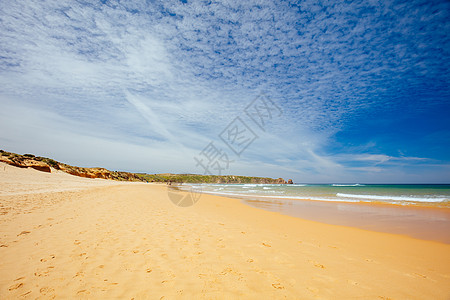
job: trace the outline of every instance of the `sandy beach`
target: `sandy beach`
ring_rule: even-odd
[[[22,169],[0,164],[0,299],[38,298],[125,299],[425,299],[450,299],[450,244],[411,238],[406,236],[314,222],[246,206],[238,200],[218,196],[202,195],[198,203],[190,208],[178,207],[169,200],[167,186],[158,184],[125,183],[96,179],[81,178],[59,172],[45,173],[30,169]]]

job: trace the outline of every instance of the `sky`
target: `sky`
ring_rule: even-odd
[[[226,174],[291,178],[297,183],[450,183],[450,1],[256,1],[189,1],[15,1],[0,1],[0,149],[23,154],[28,153],[48,157],[73,165],[135,172],[166,173]]]

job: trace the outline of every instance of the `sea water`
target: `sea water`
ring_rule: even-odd
[[[275,199],[296,199],[326,201],[351,202],[376,202],[396,204],[418,204],[423,203],[436,204],[446,206],[450,204],[450,185],[436,184],[293,184],[289,185],[271,184],[202,184],[201,189],[204,193],[224,195],[246,199],[258,199],[263,200],[264,198]]]

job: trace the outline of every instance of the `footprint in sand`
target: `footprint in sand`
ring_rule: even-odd
[[[413,273],[414,276],[424,278],[428,278],[426,277],[428,276],[424,275],[417,273]]]
[[[8,290],[10,291],[18,289],[22,287],[23,285],[23,283],[18,283],[16,284],[15,284],[9,287]]]
[[[23,231],[16,236],[19,236],[31,233],[30,231]]]
[[[90,294],[90,292],[86,290],[81,290],[77,292],[77,295],[86,295]]]
[[[261,244],[266,247],[271,247],[271,245],[264,243]]]
[[[44,295],[46,295],[50,293],[54,292],[54,289],[49,287],[44,287],[40,289],[40,293]]]
[[[49,275],[51,269],[54,269],[54,266],[49,266],[48,268],[34,273],[35,276],[40,277],[45,277]]]
[[[20,295],[20,297],[24,297],[32,292],[33,291],[29,291],[25,293]]]
[[[231,268],[227,268],[223,270],[220,274],[221,275],[225,275],[232,272],[233,270]]]
[[[74,278],[77,277],[84,277],[84,272],[80,271],[81,272],[77,272],[74,276]]]
[[[39,261],[44,262],[45,262],[49,260],[50,259],[54,259],[55,257],[56,256],[52,254],[51,256],[50,254],[48,258],[43,258]]]
[[[309,260],[310,264],[311,263],[316,267],[320,268],[325,269],[325,266],[315,261],[313,261]]]
[[[347,280],[347,283],[352,285],[356,285],[354,286],[358,285],[358,282],[351,280]]]
[[[276,289],[284,289],[284,285],[283,287],[280,283],[275,283],[271,285]]]

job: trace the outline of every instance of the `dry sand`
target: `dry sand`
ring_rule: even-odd
[[[188,208],[177,207],[169,200],[166,186],[150,184],[124,184],[110,181],[86,179],[59,173],[48,174],[28,169],[20,169],[0,164],[0,299],[44,298],[197,299],[450,299],[450,245],[392,234],[373,232],[355,228],[317,223],[249,207],[236,200],[217,196],[203,195],[195,206]]]

